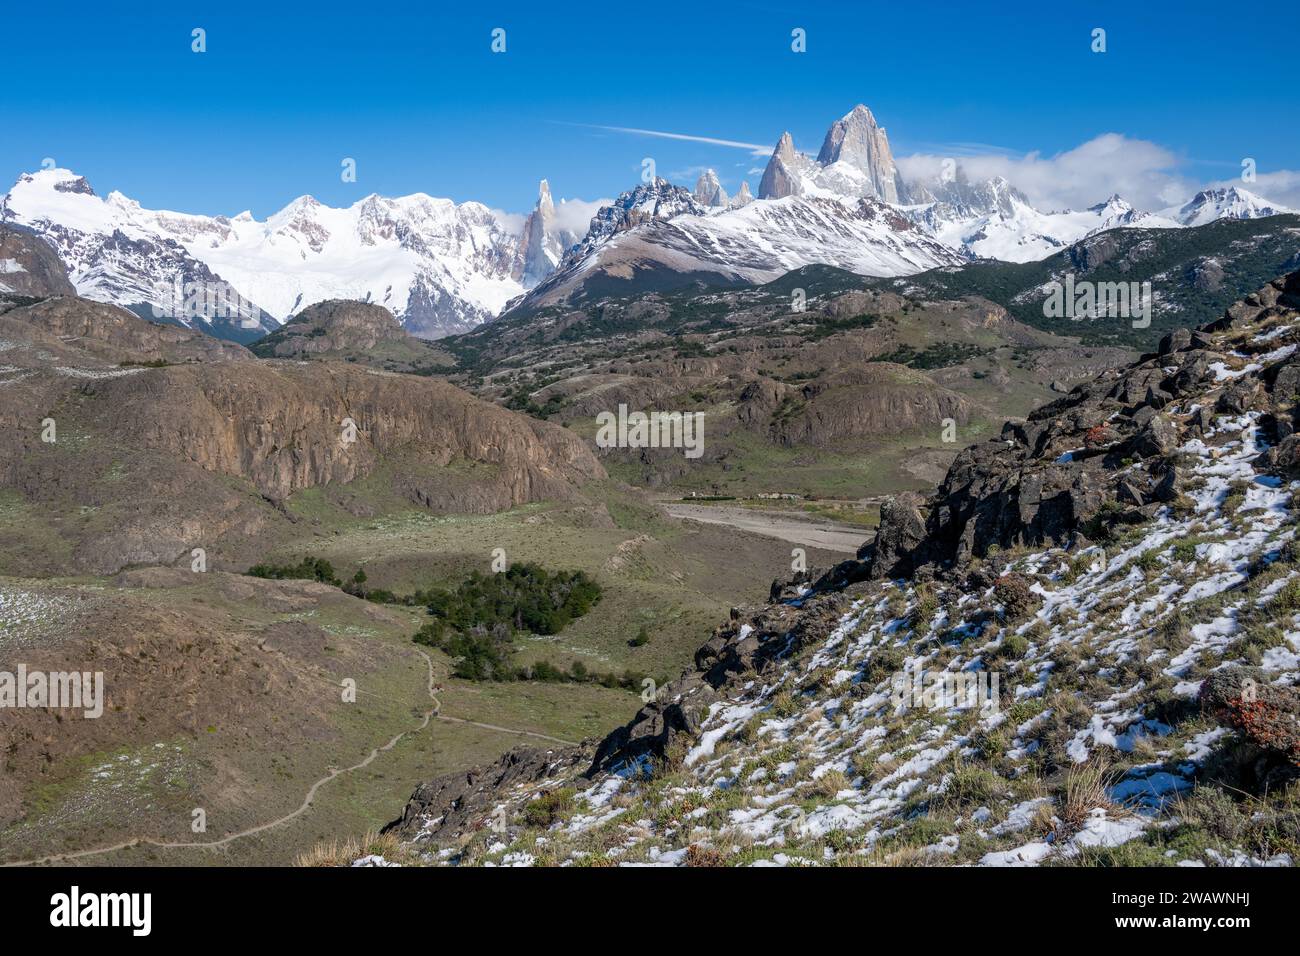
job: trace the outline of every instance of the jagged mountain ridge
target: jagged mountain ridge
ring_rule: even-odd
[[[1160,215],[1175,220],[1185,226],[1196,226],[1226,218],[1237,219],[1249,219],[1296,213],[1296,210],[1266,200],[1245,189],[1235,186],[1202,190],[1184,205],[1166,210]]]
[[[550,268],[575,237],[554,223],[554,205],[545,181],[522,236],[482,203],[457,203],[421,194],[390,199],[373,194],[346,208],[334,209],[304,195],[262,222],[247,214],[214,217],[148,210],[116,191],[101,199],[84,179],[67,170],[54,169],[23,175],[0,203],[0,220],[26,225],[55,248],[81,295],[135,309],[144,316],[195,324],[192,315],[174,315],[173,288],[178,284],[227,282],[259,312],[255,321],[214,321],[204,330],[247,341],[272,330],[307,305],[331,299],[350,299],[383,305],[399,316],[407,330],[427,338],[464,330],[492,317]]]
[[[474,327],[510,308],[534,309],[566,298],[593,280],[601,288],[657,289],[766,280],[808,264],[830,264],[870,276],[897,276],[980,257],[1020,262],[1040,259],[1084,238],[1118,227],[1177,228],[1227,218],[1254,218],[1290,212],[1238,187],[1204,190],[1185,205],[1155,214],[1135,209],[1118,195],[1085,210],[1039,212],[1015,186],[1001,179],[972,183],[958,164],[949,179],[907,183],[897,168],[885,130],[862,104],[830,126],[816,158],[798,152],[788,131],[781,136],[764,172],[756,201],[745,181],[731,199],[713,169],[701,174],[694,192],[656,180],[641,184],[600,209],[583,231],[570,213],[561,223],[545,180],[522,230],[478,202],[457,203],[420,194],[392,199],[373,194],[344,209],[331,209],[304,195],[261,223],[248,214],[212,217],[149,210],[116,192],[101,200],[83,178],[63,169],[22,175],[0,205],[0,219],[31,227],[55,248],[81,294],[241,341],[252,341],[313,302],[347,298],[386,306],[413,334],[433,338]],[[173,289],[187,284],[228,282],[249,305],[246,317],[176,315]]]
[[[1300,373],[1300,272],[1272,282],[1197,333],[1181,329],[1129,368],[1108,372],[961,456],[934,497],[898,499],[887,509],[879,536],[853,562],[774,584],[768,606],[737,608],[696,655],[695,667],[664,688],[623,729],[575,749],[515,750],[495,764],[421,784],[389,831],[400,839],[399,860],[415,864],[582,865],[1039,865],[1291,865],[1298,828],[1284,788],[1299,776],[1300,560],[1294,542],[1300,464],[1296,396]],[[982,709],[940,696],[918,702],[898,674],[983,674],[1003,677]]]
[[[634,219],[616,213],[617,229],[597,220],[583,241],[573,247],[551,277],[508,308],[526,313],[561,302],[617,293],[620,283],[630,293],[774,279],[783,272],[812,264],[832,265],[872,277],[897,276],[982,258],[1016,262],[1037,261],[1084,239],[1117,228],[1177,229],[1223,218],[1248,219],[1290,212],[1238,188],[1204,192],[1184,207],[1157,213],[1142,212],[1116,194],[1084,210],[1038,211],[1017,187],[1001,177],[973,182],[959,163],[946,178],[906,183],[896,165],[884,130],[861,104],[830,126],[816,159],[797,150],[790,132],[781,135],[764,170],[756,202],[724,202],[714,170],[702,173],[693,194],[669,183],[642,185],[619,196],[614,206],[643,213]],[[647,210],[647,192],[665,195],[675,189],[674,199]],[[864,230],[864,217],[889,226]]]
[[[661,178],[621,195],[614,205],[602,209],[584,240],[573,247],[555,272],[510,308],[532,310],[568,300],[578,292],[590,296],[598,284],[601,292],[617,290],[621,282],[629,291],[656,286],[656,277],[663,277],[662,288],[681,287],[691,281],[722,285],[767,281],[814,261],[869,275],[906,275],[932,268],[960,264],[966,258],[926,234],[895,207],[875,199],[792,196],[715,211],[698,203],[692,193]]]

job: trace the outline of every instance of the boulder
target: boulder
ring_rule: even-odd
[[[887,499],[881,506],[880,524],[875,541],[875,550],[871,566],[871,575],[875,578],[890,577],[908,573],[911,564],[904,559],[926,538],[926,524],[922,515],[923,499],[915,492],[905,492]]]

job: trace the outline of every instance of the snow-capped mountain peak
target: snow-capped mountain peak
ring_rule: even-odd
[[[694,193],[695,200],[705,207],[726,207],[729,202],[728,195],[723,187],[715,170],[710,168],[703,171],[697,181]]]
[[[564,256],[566,250],[582,238],[582,234],[558,225],[556,210],[547,179],[540,180],[537,204],[525,223],[521,241],[520,256],[522,262],[521,281],[526,288],[531,288],[551,274]]]
[[[146,208],[116,190],[101,199],[82,176],[63,168],[23,174],[0,204],[0,217],[35,229],[58,251],[80,295],[129,307],[167,312],[176,284],[225,282],[241,297],[267,312],[259,328],[247,328],[241,338],[252,337],[315,302],[339,298],[374,302],[389,307],[413,333],[432,337],[468,328],[497,314],[505,303],[545,276],[578,236],[554,228],[554,208],[545,185],[539,198],[540,220],[532,248],[542,247],[541,260],[525,261],[529,246],[515,227],[479,202],[458,203],[420,193],[390,199],[373,193],[346,207],[333,208],[310,195],[299,196],[260,222],[248,210],[234,217],[196,215]],[[189,325],[191,316],[174,317]]]
[[[1234,186],[1202,190],[1184,205],[1165,210],[1161,215],[1173,219],[1186,226],[1198,226],[1223,218],[1250,219],[1296,212],[1292,209],[1269,201],[1247,190]]]
[[[817,177],[820,186],[850,195],[877,198],[897,204],[907,193],[896,167],[884,128],[878,125],[871,111],[860,103],[852,111],[830,126],[816,161],[823,169]]]
[[[971,181],[959,164],[950,177],[910,184],[910,194],[919,204],[908,208],[908,215],[941,242],[961,249],[971,256],[1021,262],[1040,259],[1089,236],[1108,229],[1138,225],[1148,228],[1178,228],[1177,221],[1137,210],[1117,193],[1084,210],[1038,211],[1024,194],[1000,175],[984,181]]]
[[[829,127],[817,157],[813,159],[796,151],[790,134],[786,131],[777,143],[763,176],[759,194],[760,199],[776,199],[788,196],[836,196],[850,198],[875,198],[896,204],[906,197],[907,190],[895,164],[884,128],[879,126],[870,110],[860,104]]]
[[[553,303],[595,275],[624,279],[654,271],[656,289],[713,275],[712,281],[760,281],[808,264],[829,264],[871,275],[903,275],[980,256],[1018,262],[1040,259],[1103,230],[1125,227],[1182,228],[1225,218],[1254,218],[1293,211],[1235,186],[1206,189],[1181,206],[1152,215],[1115,194],[1088,208],[1041,211],[1006,178],[971,179],[960,165],[945,164],[943,176],[906,183],[898,169],[885,131],[868,107],[860,104],[829,126],[816,157],[798,151],[788,130],[779,137],[753,199],[746,182],[729,198],[716,171],[706,168],[692,190],[655,178],[601,204],[553,199],[547,180],[539,183],[536,205],[519,228],[518,221],[474,201],[459,203],[420,192],[398,198],[369,194],[349,206],[332,208],[310,195],[301,195],[260,221],[248,209],[232,217],[151,210],[116,190],[101,198],[84,178],[69,169],[46,169],[21,176],[0,204],[0,217],[32,228],[57,251],[81,295],[134,308],[167,307],[179,285],[224,282],[259,316],[252,326],[209,325],[207,330],[246,341],[317,301],[345,298],[387,306],[414,334],[430,337],[469,329],[518,302]]]

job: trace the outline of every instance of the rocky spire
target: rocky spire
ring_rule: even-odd
[[[697,181],[694,194],[695,200],[705,207],[724,207],[728,205],[728,196],[722,186],[715,170],[710,168],[702,172]]]
[[[751,202],[753,198],[747,181],[742,181],[740,189],[734,197],[730,200],[729,207],[734,209],[742,207]]]
[[[791,135],[788,131],[783,133],[776,146],[762,177],[759,189],[759,199],[775,199],[799,194],[800,190],[798,173],[802,158],[796,153]]]
[[[554,206],[547,179],[541,179],[539,187],[539,194],[536,206],[525,222],[519,254],[519,279],[526,286],[534,285],[551,272],[558,260],[557,250],[548,248],[548,238],[553,230],[555,215]]]
[[[906,190],[896,167],[884,128],[879,126],[870,110],[860,103],[848,114],[833,124],[827,133],[817,159],[819,166],[826,167],[838,163],[843,163],[866,174],[876,198],[895,203],[903,201]]]

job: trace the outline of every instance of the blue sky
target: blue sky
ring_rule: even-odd
[[[231,215],[248,207],[261,218],[304,192],[339,206],[373,192],[392,195],[420,191],[519,212],[532,207],[538,178],[548,177],[556,197],[609,197],[637,182],[643,157],[654,157],[660,174],[691,185],[700,167],[714,166],[731,192],[765,162],[744,149],[603,130],[596,126],[649,129],[770,146],[788,128],[801,149],[815,152],[829,123],[863,101],[888,130],[896,155],[1056,156],[1110,131],[1162,147],[1156,159],[1121,148],[1108,163],[1158,165],[1187,183],[1233,178],[1243,157],[1255,158],[1261,174],[1300,167],[1296,66],[1281,46],[1300,34],[1300,3],[1260,0],[1247,4],[1094,0],[1086,3],[928,2],[640,4],[459,4],[451,11],[436,3],[225,3],[139,3],[119,14],[103,3],[11,3],[4,16],[6,82],[0,95],[0,179],[9,181],[48,158],[85,175],[100,194],[117,189],[151,207]],[[1103,187],[1092,159],[1044,175],[1082,180],[1062,187],[1062,202]],[[1090,52],[1092,28],[1107,30],[1107,53]],[[191,29],[207,30],[207,53],[191,53]],[[357,183],[339,180],[343,157],[357,160]],[[807,30],[807,53],[790,51],[794,27]],[[489,50],[494,27],[507,30],[504,55]]]

